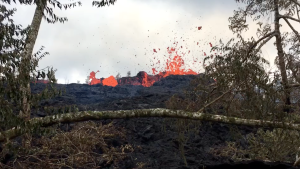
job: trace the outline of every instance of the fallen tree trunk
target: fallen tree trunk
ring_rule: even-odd
[[[42,118],[34,118],[29,121],[25,123],[25,127],[18,126],[6,131],[0,133],[0,142],[7,140],[12,139],[27,132],[24,128],[31,128],[28,126],[33,126],[35,125],[43,127],[47,127],[55,124],[62,123],[78,122],[90,120],[115,119],[129,118],[146,117],[159,117],[178,118],[198,120],[216,122],[238,125],[243,125],[261,127],[281,128],[295,130],[300,130],[300,124],[278,122],[258,120],[237,118],[238,117],[229,117],[222,115],[213,115],[205,113],[199,112],[189,112],[181,110],[174,110],[159,108],[154,109],[141,109],[129,110],[107,111],[87,111],[72,113],[60,114],[51,116],[47,116]]]

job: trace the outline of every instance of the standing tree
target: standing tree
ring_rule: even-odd
[[[299,11],[300,3],[296,0],[270,0],[266,1],[256,0],[236,0],[236,2],[245,3],[245,7],[235,11],[233,17],[228,18],[230,23],[229,27],[232,32],[237,35],[238,42],[233,43],[234,38],[224,45],[220,40],[220,45],[211,49],[222,51],[223,55],[205,57],[204,64],[207,59],[213,58],[213,62],[206,68],[206,75],[211,78],[218,79],[216,84],[213,88],[197,85],[198,91],[204,89],[207,94],[198,99],[199,103],[189,102],[188,108],[197,110],[199,105],[208,111],[215,113],[226,113],[227,115],[240,117],[250,119],[269,120],[275,122],[297,121],[297,115],[290,112],[299,112],[293,102],[296,91],[300,85],[299,72],[299,58],[300,36],[291,22],[300,23]],[[249,134],[250,148],[247,152],[251,159],[256,158],[263,159],[267,158],[271,160],[286,161],[294,160],[294,156],[300,144],[297,138],[297,134],[290,130],[280,130],[266,131],[260,130],[257,132],[258,138]],[[275,63],[280,71],[270,72],[263,67],[269,64],[262,56],[261,49],[264,45],[273,40],[277,53]],[[258,28],[256,34],[257,38],[252,37],[246,41],[242,36],[241,33],[249,29],[246,20],[249,16],[257,22]],[[260,20],[264,17],[274,17],[274,23],[270,24]],[[282,32],[282,24],[286,24],[290,28],[291,32]],[[235,149],[235,147],[230,147],[222,152],[228,153],[229,149]],[[208,101],[213,104],[208,105],[202,104]],[[243,154],[237,150],[234,155]]]
[[[87,80],[86,78],[85,82],[87,84],[91,83],[90,82],[90,76],[87,76]]]
[[[275,39],[274,43],[276,46],[278,57],[277,62],[280,73],[280,79],[282,83],[284,95],[284,101],[285,105],[283,111],[287,112],[291,112],[291,96],[290,98],[292,88],[298,86],[298,84],[290,84],[288,80],[288,72],[292,72],[292,77],[297,80],[297,72],[294,66],[288,66],[291,65],[290,56],[294,58],[298,57],[299,51],[299,44],[300,36],[299,34],[292,25],[290,21],[294,21],[300,23],[299,13],[300,3],[296,0],[272,0],[268,1],[246,0],[235,0],[238,2],[245,3],[246,5],[245,9],[240,8],[238,11],[234,11],[234,16],[229,18],[230,23],[229,27],[233,32],[239,36],[242,31],[246,31],[248,29],[248,25],[246,23],[246,18],[250,16],[254,21],[258,21],[259,28],[257,30],[258,39],[256,40],[252,37],[248,49],[247,47],[246,57],[242,60],[242,64],[248,60],[251,55],[257,54],[264,45],[272,39],[276,38]],[[258,20],[263,16],[274,17],[274,29],[272,29],[271,24],[263,23]],[[281,26],[280,21],[284,21],[288,25],[292,32],[281,33]],[[291,46],[288,50],[284,50],[287,46]],[[294,18],[295,14],[299,19]],[[297,83],[300,82],[298,79]]]
[[[119,72],[116,76],[116,78],[117,80],[121,78],[121,76]]]
[[[206,67],[206,77],[198,83],[194,83],[196,89],[194,93],[188,94],[195,98],[187,98],[191,100],[186,101],[175,99],[170,101],[169,107],[175,106],[189,110],[189,112],[179,111],[175,113],[171,110],[160,109],[142,110],[136,110],[112,112],[83,112],[52,117],[47,117],[43,119],[35,119],[29,122],[29,124],[43,123],[45,127],[56,123],[74,121],[82,121],[90,119],[115,118],[142,117],[156,116],[159,117],[174,117],[223,122],[234,124],[244,124],[254,126],[263,126],[265,125],[300,130],[299,125],[291,124],[287,125],[284,123],[286,119],[282,118],[280,122],[270,121],[262,123],[263,118],[270,120],[278,120],[278,117],[268,116],[270,112],[281,112],[276,107],[274,100],[282,95],[281,89],[283,92],[285,106],[283,110],[289,111],[290,99],[290,88],[297,87],[298,84],[292,84],[288,83],[288,77],[287,73],[289,69],[293,73],[292,77],[296,79],[297,71],[297,67],[294,61],[285,58],[289,55],[296,55],[298,50],[299,36],[292,26],[293,34],[289,40],[285,34],[280,34],[279,19],[284,19],[288,23],[292,16],[288,13],[285,15],[280,15],[279,10],[293,11],[298,14],[299,3],[294,0],[274,0],[266,1],[248,0],[240,1],[247,3],[245,10],[235,11],[235,16],[230,18],[230,27],[233,32],[237,34],[240,41],[232,45],[229,43],[225,46],[221,42],[221,47],[215,47],[214,50],[222,50],[225,54],[222,56],[216,56],[213,63]],[[31,68],[35,66],[37,62],[31,63],[30,45],[33,49],[39,26],[37,16],[41,16],[47,8],[46,2],[50,1],[35,1],[38,2],[31,29],[26,42],[20,41],[24,45],[17,50],[11,53],[11,55],[20,58],[20,54],[24,54],[22,60],[21,74],[19,75],[20,85],[25,86],[29,83],[27,79]],[[275,42],[278,52],[278,63],[281,74],[278,76],[283,83],[283,87],[278,89],[274,87],[274,83],[277,78],[269,84],[269,74],[264,70],[263,65],[268,62],[261,57],[260,48],[274,37],[275,37]],[[267,23],[262,30],[258,29],[259,39],[244,40],[240,34],[242,30],[247,30],[246,20],[246,16],[251,16],[257,14],[255,20],[259,19],[259,15],[270,14],[270,11],[275,11],[275,27],[273,31]],[[13,138],[23,132],[19,126],[2,134],[0,132],[0,141],[6,140],[3,138]],[[21,117],[26,120],[30,118],[26,113],[29,102],[33,97],[29,96],[30,89],[28,93],[24,92],[20,98],[25,98],[22,103],[26,103],[22,110]],[[204,113],[220,113],[214,110],[222,106],[222,113],[226,113],[235,117],[230,117],[207,114]],[[5,75],[10,78],[10,70],[6,68],[20,66],[19,61],[14,65],[6,62]],[[295,53],[284,53],[283,49],[284,45],[291,43]],[[210,77],[218,80],[212,85],[207,85]],[[265,98],[257,92],[256,88],[261,89],[265,92]],[[8,32],[1,32],[0,36],[7,36],[12,38]],[[252,114],[259,120],[248,120]],[[7,46],[2,44],[12,41],[3,41],[0,47]],[[10,56],[1,55],[1,59],[6,57],[9,58]],[[51,78],[52,73],[47,77]],[[264,24],[259,22],[260,26]],[[239,117],[247,119],[235,118]]]
[[[68,4],[62,4],[58,1],[54,0],[42,0],[38,1],[34,0],[23,1],[19,0],[20,4],[29,4],[33,3],[37,6],[34,14],[32,22],[30,26],[30,30],[28,35],[26,39],[24,52],[20,55],[22,55],[22,59],[21,66],[23,70],[21,75],[25,77],[29,75],[30,73],[29,67],[32,53],[38,34],[41,23],[42,18],[44,17],[47,21],[49,23],[55,23],[59,21],[59,22],[63,23],[68,20],[67,19],[66,17],[59,17],[53,13],[53,9],[47,5],[49,4],[55,7],[56,6],[60,8],[61,10],[63,6],[65,9],[69,8],[74,7],[78,4],[80,7],[81,3],[80,1]],[[23,97],[23,107],[20,111],[20,112],[19,116],[23,118],[27,121],[30,119],[30,104],[27,96],[25,95],[30,95],[30,84],[28,79],[27,82],[22,83],[21,85]],[[104,0],[100,1],[92,1],[92,6],[103,7],[107,5],[114,4],[116,0],[109,0],[109,3],[107,0]],[[10,3],[10,0],[1,0],[7,3]],[[49,14],[51,18],[47,17],[48,16],[44,13],[45,11]]]
[[[23,108],[22,102],[23,100],[22,93],[22,88],[19,87],[25,83],[29,83],[35,75],[35,71],[38,62],[40,58],[48,54],[47,52],[41,54],[43,47],[35,54],[34,54],[27,67],[32,75],[24,76],[23,71],[25,67],[21,67],[22,59],[21,55],[25,49],[26,43],[26,39],[28,36],[29,28],[22,29],[20,25],[15,25],[11,18],[16,10],[16,9],[11,10],[7,9],[4,5],[0,5],[0,35],[1,39],[0,44],[0,73],[4,75],[1,79],[0,86],[0,103],[1,107],[0,112],[0,131],[9,129],[14,126],[18,125],[22,126],[24,130],[28,131],[25,127],[26,120],[15,115]],[[53,92],[47,92],[47,87],[44,91],[39,94],[31,94],[26,96],[31,102],[30,108],[34,107],[33,111],[34,110],[38,111],[37,107],[40,100],[48,98],[54,95],[57,95],[61,93],[61,91],[57,92],[53,90]],[[54,84],[56,81],[53,69],[49,70],[47,76]],[[41,76],[42,78],[46,77],[44,72],[38,72],[37,78]],[[35,58],[39,55],[42,56],[39,58]],[[31,126],[36,128],[36,130],[38,126]]]
[[[299,121],[297,114],[290,113],[300,108],[292,104],[297,89],[300,85],[299,68],[300,35],[293,26],[292,21],[296,24],[300,23],[299,11],[300,7],[300,3],[296,0],[270,0],[266,1],[256,0],[238,0],[236,2],[245,3],[245,7],[234,11],[234,16],[229,18],[230,23],[229,28],[237,36],[238,42],[233,38],[225,45],[220,39],[220,44],[211,49],[222,52],[222,56],[218,55],[207,56],[204,60],[203,65],[209,60],[214,60],[205,69],[205,78],[200,78],[191,83],[194,87],[191,91],[187,91],[185,100],[181,100],[175,96],[170,99],[167,103],[167,107],[173,109],[183,109],[194,112],[195,111],[216,114],[221,114],[248,119],[255,119],[263,121],[268,120],[274,122],[282,122]],[[272,131],[267,131],[259,130],[257,139],[251,134],[250,150],[245,154],[250,154],[250,158],[259,158],[265,160],[266,157],[273,160],[284,161],[294,159],[294,155],[300,145],[297,134],[290,130],[279,130],[275,129]],[[275,72],[271,72],[263,68],[270,63],[262,57],[261,48],[272,39],[277,50],[277,55],[275,62],[278,67],[279,71]],[[251,17],[258,25],[257,34],[257,39],[253,37],[247,40],[240,34],[248,29],[248,25],[245,20]],[[274,17],[274,25],[259,21],[264,17]],[[192,122],[186,122],[180,119],[181,128],[180,133]],[[285,24],[290,28],[291,32],[282,32],[281,24]],[[217,79],[216,83],[209,85],[209,79]],[[230,147],[222,151],[227,153],[236,147]],[[237,151],[233,154],[236,157],[243,153]]]
[[[130,77],[131,76],[131,72],[129,70],[127,73],[127,77]]]
[[[40,54],[42,49],[33,55],[33,50],[38,34],[42,19],[44,16],[48,23],[64,22],[68,20],[65,18],[59,17],[53,13],[53,9],[48,5],[56,6],[62,9],[63,6],[66,9],[74,7],[78,4],[80,6],[81,2],[76,2],[68,4],[62,4],[58,1],[54,0],[26,0],[28,1],[19,0],[20,4],[30,5],[35,4],[36,8],[31,25],[22,31],[21,26],[13,25],[13,21],[10,17],[14,14],[14,10],[7,10],[5,6],[1,5],[1,11],[0,19],[1,23],[0,34],[1,67],[0,71],[3,72],[5,77],[1,79],[11,88],[10,90],[13,94],[7,93],[7,96],[17,96],[13,99],[16,104],[20,104],[19,115],[18,117],[26,122],[30,121],[31,109],[37,98],[41,98],[47,96],[47,91],[37,97],[32,97],[30,86],[30,73],[34,71],[39,59],[35,59],[31,56],[36,56]],[[92,6],[102,7],[107,5],[114,4],[116,0],[103,1],[93,1]],[[48,70],[47,76],[52,86],[56,81],[53,69]],[[10,72],[15,72],[16,67],[18,69],[19,73],[16,80]],[[43,70],[42,72],[38,72],[38,76],[45,78],[46,74]],[[2,0],[2,2],[10,4],[12,0]],[[14,36],[23,36],[19,39],[15,38]],[[40,57],[44,57],[47,53],[45,53]],[[7,18],[8,24],[4,23]],[[8,106],[7,112],[9,108],[14,106]],[[37,105],[33,106],[37,108]],[[9,125],[5,126],[9,128]]]

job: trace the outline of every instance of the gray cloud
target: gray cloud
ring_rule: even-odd
[[[67,17],[69,21],[65,23],[49,24],[43,20],[34,50],[37,51],[41,46],[45,46],[45,50],[51,54],[42,59],[39,64],[39,69],[49,66],[53,66],[57,70],[56,75],[58,79],[58,83],[65,83],[65,79],[69,79],[69,83],[75,83],[77,80],[84,81],[91,71],[100,71],[96,76],[97,78],[114,76],[119,72],[125,77],[128,70],[134,75],[139,71],[145,71],[151,74],[153,66],[158,70],[164,70],[166,61],[168,58],[167,47],[174,47],[173,42],[178,41],[178,47],[183,46],[177,53],[192,51],[183,57],[187,66],[197,72],[203,71],[202,64],[199,63],[204,57],[204,52],[209,53],[210,49],[209,42],[216,44],[221,37],[225,41],[233,36],[228,27],[228,17],[232,16],[234,9],[237,9],[237,4],[233,1],[215,0],[206,1],[192,0],[188,1],[170,0],[163,1],[155,0],[141,1],[135,0],[119,1],[113,6],[101,8],[92,7],[92,0],[82,2],[83,6],[72,9],[64,10],[54,9],[57,15]],[[12,5],[18,9],[17,13],[15,16],[16,22],[26,26],[31,23],[35,7],[34,6]],[[254,35],[256,29],[252,29],[244,35]],[[199,60],[197,65],[193,65],[193,60]],[[197,30],[197,26],[202,26],[202,30]],[[270,55],[274,55],[273,50],[271,50]],[[151,65],[158,62],[160,59],[160,64]],[[157,50],[157,53],[153,52],[153,48]],[[198,46],[195,44],[199,42]]]

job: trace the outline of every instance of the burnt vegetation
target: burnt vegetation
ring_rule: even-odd
[[[229,123],[234,140],[223,146],[212,148],[210,152],[216,156],[225,156],[235,161],[255,159],[265,161],[277,161],[298,164],[300,160],[296,156],[300,147],[299,132],[300,128],[296,127],[292,129],[287,124],[300,124],[299,103],[299,48],[300,36],[291,22],[299,24],[300,20],[299,13],[300,3],[296,0],[272,0],[268,1],[248,0],[237,0],[237,3],[244,3],[245,7],[235,11],[233,17],[229,18],[230,23],[229,27],[236,36],[227,43],[221,42],[211,49],[224,55],[210,56],[204,59],[204,63],[211,59],[210,65],[206,66],[204,75],[192,81],[189,88],[185,93],[185,98],[174,94],[166,103],[166,108],[170,110],[181,110],[187,118],[177,119],[174,127],[178,132],[178,147],[184,162],[188,167],[188,162],[185,156],[185,144],[189,138],[186,133],[197,132],[201,126],[201,120],[193,120],[193,114],[200,113],[208,114],[202,118],[211,122],[219,117],[207,115],[226,115],[227,120],[219,119],[220,123]],[[56,16],[48,5],[70,8],[81,4],[78,2],[64,5],[56,1],[48,1],[34,1],[37,6],[35,16],[30,27],[24,29],[20,26],[13,23],[12,16],[15,10],[8,10],[4,5],[0,5],[0,63],[0,71],[3,75],[0,82],[0,134],[8,139],[3,139],[0,149],[1,168],[27,168],[34,165],[38,168],[87,168],[106,167],[112,164],[118,167],[123,159],[130,158],[127,154],[134,151],[131,144],[124,140],[127,132],[123,129],[114,127],[112,122],[104,125],[73,116],[65,117],[70,121],[79,121],[71,131],[62,131],[58,129],[60,122],[53,122],[50,127],[42,127],[43,120],[33,124],[30,114],[31,110],[39,110],[39,101],[63,94],[63,90],[57,91],[52,85],[56,82],[54,69],[49,69],[47,75],[42,69],[37,73],[36,69],[38,61],[49,53],[42,53],[43,47],[36,54],[32,54],[34,44],[42,17],[46,18],[49,23],[64,22],[68,19]],[[274,42],[278,55],[274,61],[278,67],[278,71],[272,72],[264,68],[270,64],[262,57],[261,48],[268,42]],[[30,74],[35,77],[49,78],[50,85],[42,93],[34,94],[30,92]],[[69,105],[61,107],[43,107],[45,111],[55,112],[57,120],[70,113],[78,112],[77,105]],[[245,20],[250,17],[259,25],[257,32],[257,38],[245,39],[241,34],[249,28]],[[247,125],[254,120],[262,121],[258,128],[255,132],[244,135],[238,129],[236,124]],[[87,116],[91,119],[112,118],[117,118],[112,115],[98,116],[89,112]],[[273,25],[260,22],[261,17],[274,17]],[[115,3],[115,1],[93,2],[93,5],[100,7]],[[288,25],[292,32],[281,32],[281,27],[279,21]],[[18,146],[12,137],[22,136],[22,146]],[[144,168],[146,162],[137,162],[134,168]],[[274,126],[270,125],[264,127],[264,121],[274,122]],[[31,4],[33,1],[19,1],[24,4]],[[146,115],[150,118],[152,114],[147,110]],[[115,146],[114,140],[119,140],[118,146]],[[5,3],[10,3],[10,0],[1,0]],[[169,117],[166,112],[160,116]],[[282,127],[275,126],[275,123],[280,123]],[[47,18],[45,11],[52,17]],[[174,120],[166,118],[165,121]],[[128,71],[127,76],[132,75]],[[21,72],[16,76],[17,71]],[[117,78],[121,78],[118,73]]]

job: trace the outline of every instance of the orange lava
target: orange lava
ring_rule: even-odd
[[[182,68],[184,65],[184,61],[181,57],[181,56],[177,54],[175,48],[170,48],[168,47],[167,49],[171,59],[171,55],[175,55],[172,59],[168,60],[167,60],[166,64],[165,71],[157,73],[158,71],[154,68],[152,68],[153,75],[157,75],[162,77],[166,77],[170,75],[195,75],[199,74],[190,69],[186,70]],[[118,83],[114,76],[111,76],[101,81],[101,79],[96,79],[95,76],[98,71],[99,73],[99,69],[97,72],[92,71],[90,74],[90,81],[91,79],[90,85],[98,84],[100,83],[107,86],[111,86],[115,87]],[[153,85],[156,81],[152,78],[150,78],[148,74],[144,72],[144,73],[141,74],[140,78],[142,78],[142,82],[138,82],[133,80],[130,84],[135,85],[142,85],[145,87],[149,87]],[[153,52],[157,53],[156,49],[153,49]]]
[[[141,72],[135,77],[128,77],[123,79],[123,78],[119,79],[119,84],[143,85],[145,87],[149,87],[151,86],[162,77],[166,77],[170,75],[197,75],[198,73],[190,69],[186,70],[183,68],[184,64],[184,60],[181,57],[177,52],[175,48],[176,47],[177,47],[178,42],[174,43],[175,47],[167,48],[168,53],[169,55],[169,59],[167,59],[166,63],[166,67],[165,67],[163,72],[159,72],[154,68],[152,68],[152,73],[154,74],[150,76],[145,72]],[[95,74],[100,71],[95,72],[93,70],[90,74],[90,81],[91,79],[90,85],[99,84],[99,83],[107,86],[111,86],[115,87],[118,83],[114,76],[111,76],[102,80],[101,82],[101,79],[95,79]],[[157,52],[161,50],[160,49],[159,47],[158,50],[154,49],[153,50],[154,53],[159,53]],[[200,26],[195,28],[199,29],[197,30],[202,30],[202,26]],[[193,64],[198,62],[199,61],[195,60],[194,59]],[[156,64],[160,64],[160,60],[158,60]],[[206,56],[206,53],[204,51],[203,56]],[[212,47],[212,43],[209,43],[210,47]],[[184,47],[180,46],[181,50]],[[199,42],[197,42],[197,47],[199,44]],[[188,55],[190,52],[190,50],[188,50]],[[213,55],[211,55],[211,60],[213,57]],[[173,58],[172,55],[176,55]]]

